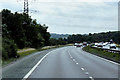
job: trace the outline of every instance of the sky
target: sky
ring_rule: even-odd
[[[38,23],[42,24],[46,24],[48,27],[48,32],[52,33],[65,34],[82,34],[95,33],[113,31],[118,31],[118,0],[28,0],[29,2],[29,14],[32,18],[37,20]],[[23,1],[25,0],[0,0],[0,11],[3,9],[8,9],[12,11],[13,12],[22,12],[23,10]]]

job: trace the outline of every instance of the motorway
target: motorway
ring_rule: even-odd
[[[68,46],[66,47],[59,48],[48,50],[47,50],[35,53],[31,55],[25,57],[12,63],[5,67],[3,67],[3,73],[2,71],[3,78],[38,78],[38,79],[41,78],[77,78],[80,80],[84,80],[82,79],[89,80],[97,80],[95,79],[100,78],[99,80],[103,79],[106,80],[118,80],[118,66],[119,68],[118,64],[102,58],[96,56],[84,51],[80,47],[78,48],[74,46]],[[45,56],[47,57],[42,57]]]
[[[59,48],[50,52],[48,56],[44,58],[34,71],[30,74],[29,78],[85,78],[89,80],[89,79],[94,80],[94,78],[118,78],[118,64],[112,63],[107,60],[101,58],[86,52],[84,52],[81,48],[77,48],[73,46],[69,46],[71,47],[67,47]]]

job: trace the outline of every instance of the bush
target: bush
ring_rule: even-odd
[[[19,56],[17,53],[17,47],[13,40],[7,38],[3,38],[2,41],[2,58],[6,60],[10,58],[15,58]]]

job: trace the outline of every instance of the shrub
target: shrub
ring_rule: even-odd
[[[2,58],[6,60],[10,58],[15,58],[19,56],[17,53],[17,47],[13,40],[7,38],[3,38],[2,41]]]

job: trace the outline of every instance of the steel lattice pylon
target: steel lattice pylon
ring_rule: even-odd
[[[27,13],[27,15],[29,11],[28,4],[28,0],[24,0],[24,13]]]

